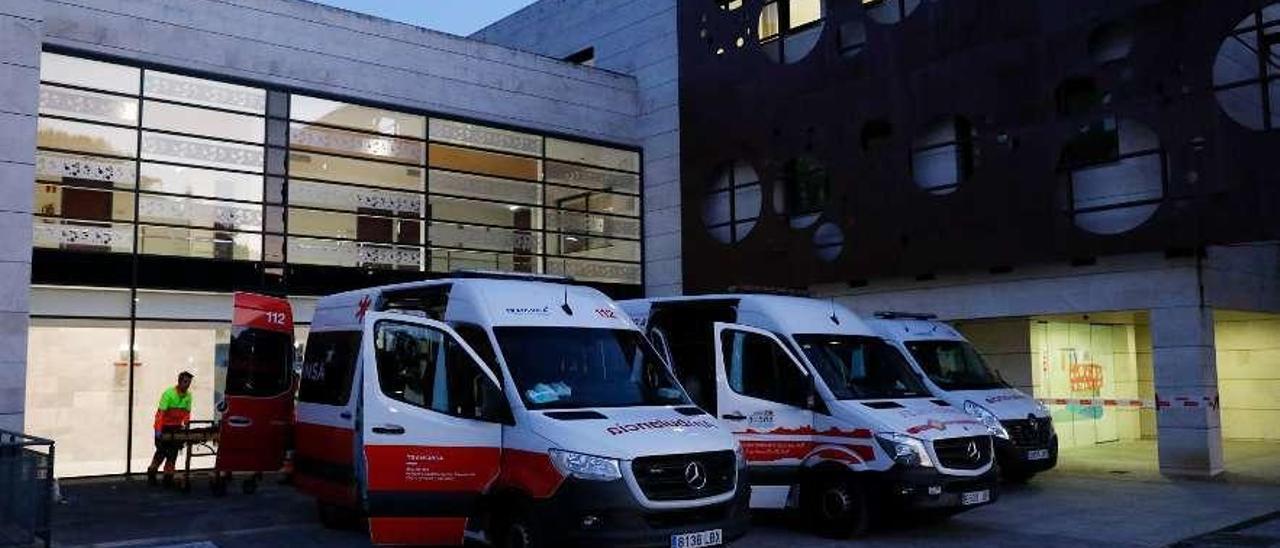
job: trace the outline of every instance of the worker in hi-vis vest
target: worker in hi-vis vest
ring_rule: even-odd
[[[167,438],[162,435],[183,430],[189,423],[192,406],[192,396],[190,389],[193,375],[185,371],[179,374],[177,385],[167,388],[161,395],[155,417],[154,430],[156,451],[147,472],[148,484],[157,485],[157,470],[163,460],[165,464],[163,484],[168,487],[173,485],[177,456],[182,447],[182,442]]]

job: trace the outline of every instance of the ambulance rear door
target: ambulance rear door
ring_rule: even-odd
[[[371,312],[365,320],[362,349],[363,378],[360,441],[363,447],[362,492],[368,512],[371,537],[374,544],[461,545],[469,518],[474,515],[481,496],[493,485],[500,472],[503,424],[510,422],[510,411],[497,379],[459,335],[444,323],[416,316],[390,312]]]
[[[290,303],[287,299],[246,293],[235,293],[232,338],[225,371],[220,371],[218,382],[221,398],[218,404],[220,436],[215,468],[220,471],[268,472],[281,469],[294,414],[293,321]]]

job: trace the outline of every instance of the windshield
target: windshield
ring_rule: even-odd
[[[981,356],[969,343],[962,341],[911,341],[904,344],[930,379],[944,390],[973,390],[1003,388],[1007,385],[991,370]]]
[[[923,397],[930,395],[899,352],[883,340],[871,337],[819,334],[815,335],[795,335],[794,339],[836,398],[844,400],[880,399]]]
[[[504,327],[495,329],[496,337],[515,385],[527,408],[534,409],[686,405],[691,402],[639,332],[622,330],[558,327]]]

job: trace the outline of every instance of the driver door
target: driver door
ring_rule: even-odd
[[[510,412],[498,381],[471,348],[446,324],[420,317],[394,313],[369,313],[363,328],[363,423],[360,428],[363,453],[362,493],[369,516],[371,540],[376,544],[462,545],[468,521],[481,497],[499,475],[502,446],[502,428]]]
[[[751,470],[753,484],[770,485],[787,485],[793,482],[803,460],[814,447],[812,406],[813,382],[808,372],[776,336],[768,331],[736,324],[715,323],[718,398],[720,418],[735,434],[742,446]]]

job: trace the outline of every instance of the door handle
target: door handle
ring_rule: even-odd
[[[722,419],[736,421],[741,421],[746,419],[747,417],[738,412],[734,412],[734,413],[722,415]]]
[[[340,413],[339,417],[343,419],[348,420],[352,419],[352,413],[348,412],[344,412]]]
[[[227,422],[230,426],[240,428],[248,427],[252,425],[253,421],[247,417],[239,416],[231,416],[227,418]]]
[[[372,432],[376,434],[387,435],[402,435],[405,433],[405,429],[401,426],[387,424],[389,425],[376,426],[372,428]]]

